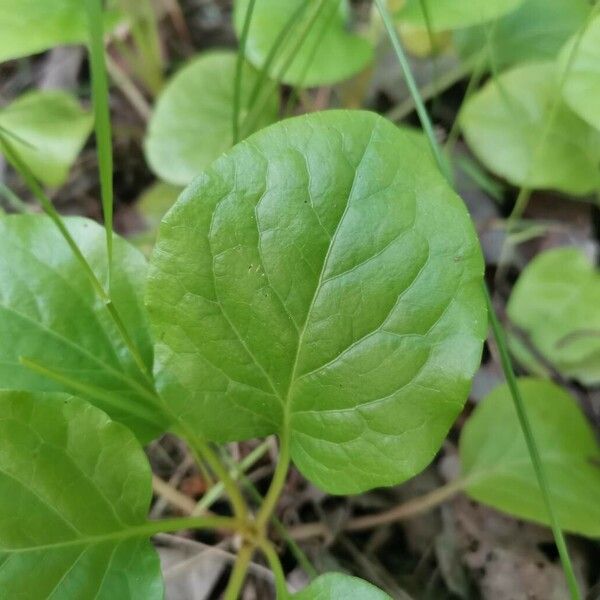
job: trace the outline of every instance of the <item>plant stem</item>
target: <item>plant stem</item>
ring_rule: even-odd
[[[254,553],[254,546],[246,543],[244,543],[237,556],[224,596],[224,600],[237,600],[240,594],[250,562]]]
[[[21,213],[27,213],[31,212],[31,207],[18,196],[18,195],[0,180],[0,194],[6,201],[9,206],[14,210]]]
[[[286,600],[289,596],[285,576],[282,566],[276,551],[271,542],[264,538],[259,544],[259,547],[266,558],[273,573],[275,578],[276,596],[278,600]]]
[[[243,73],[243,66],[245,58],[245,52],[250,25],[256,0],[249,0],[248,7],[245,16],[236,61],[236,68],[234,86],[233,111],[232,136],[234,145],[238,143],[239,139],[239,119],[241,99],[241,88]]]
[[[107,54],[106,59],[107,69],[112,79],[128,101],[145,123],[149,121],[152,110],[150,105],[142,93],[124,70],[114,61]]]

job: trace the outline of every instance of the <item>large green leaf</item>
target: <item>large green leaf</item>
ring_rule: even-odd
[[[479,360],[487,323],[482,294],[482,256],[466,208],[442,178],[421,136],[400,130],[376,114],[358,111],[330,111],[283,121],[254,135],[217,161],[185,191],[162,222],[149,276],[148,305],[157,336],[157,384],[175,412],[211,440],[235,440],[275,433],[291,437],[292,457],[305,475],[324,489],[336,493],[350,493],[405,480],[423,469],[432,459],[462,407]]]
[[[258,68],[263,68],[279,39],[287,29],[292,17],[295,24],[284,36],[284,42],[277,48],[276,57],[269,67],[269,75],[278,79],[283,71],[282,81],[292,85],[307,87],[332,84],[348,78],[364,69],[373,57],[373,48],[367,40],[348,31],[349,10],[347,0],[258,0],[254,8],[246,48],[246,58]],[[250,0],[235,0],[234,22],[237,32],[241,33]],[[325,6],[318,12],[319,4],[323,1]],[[305,10],[298,12],[304,3]],[[309,33],[304,34],[309,25]]]
[[[391,600],[390,596],[385,593],[371,584],[359,578],[337,573],[329,573],[320,576],[311,583],[308,587],[293,595],[294,600],[346,600],[350,599],[357,600]]]
[[[518,382],[531,423],[549,484],[555,510],[562,529],[592,537],[600,537],[600,450],[593,432],[581,411],[571,396],[556,385],[548,381],[524,378]],[[460,442],[460,454],[463,472],[469,482],[466,490],[474,499],[516,516],[547,524],[548,517],[508,386],[502,385],[489,394],[477,408],[463,429]]]
[[[425,25],[427,21],[422,6],[423,2],[427,2],[426,7],[432,29],[437,31],[447,29],[453,29],[466,27],[491,20],[515,10],[524,0],[407,0],[404,6],[398,13],[399,20]]]
[[[0,381],[3,388],[37,391],[79,391],[84,397],[127,425],[144,441],[153,438],[167,427],[159,412],[152,408],[155,397],[136,366],[104,304],[97,296],[84,272],[55,226],[48,218],[36,215],[8,216],[0,221]],[[114,304],[120,313],[148,368],[152,370],[152,346],[141,301],[144,286],[146,265],[143,256],[123,240],[115,236],[112,290]],[[64,222],[101,281],[106,282],[107,272],[104,230],[94,222],[79,218],[68,218]],[[28,359],[54,373],[53,379],[35,373],[21,363],[22,358]]]
[[[0,4],[0,62],[41,52],[55,46],[82,43],[87,40],[87,24],[83,0],[3,0]],[[114,23],[117,17],[116,12],[111,10],[106,15],[107,26]]]
[[[150,122],[145,143],[146,156],[153,171],[164,180],[176,185],[186,185],[207,166],[232,145],[233,98],[236,63],[236,54],[230,51],[215,51],[204,54],[187,65],[173,77],[161,94]],[[246,107],[258,75],[250,66],[244,66],[241,93],[241,106]],[[259,129],[277,119],[277,99],[274,95],[261,112],[254,129]],[[248,111],[243,107],[239,114],[241,123]]]
[[[0,110],[0,126],[12,134],[11,141],[16,150],[37,178],[47,185],[56,186],[62,184],[68,176],[69,169],[81,150],[93,126],[93,116],[81,107],[73,96],[63,91],[36,91],[25,94],[6,107]]]
[[[162,599],[163,591],[158,556],[146,536],[130,529],[145,523],[152,493],[150,469],[146,457],[133,435],[122,425],[112,422],[103,412],[82,401],[62,394],[32,394],[24,392],[0,392],[0,597],[26,600],[79,598],[114,599]]]
[[[551,120],[552,108],[559,92],[553,63],[534,62],[514,68],[491,80],[466,103],[462,112],[461,124],[469,146],[487,168],[516,185],[537,188],[553,188],[572,194],[583,195],[595,190],[600,183],[600,134],[563,104],[559,104]]]
[[[508,314],[512,322],[524,332],[543,357],[565,376],[575,378],[588,385],[600,384],[600,273],[581,251],[574,248],[559,248],[542,253],[533,260],[522,273],[514,288],[507,307]]]
[[[456,43],[461,54],[468,57],[484,50],[488,54],[488,64],[500,69],[521,62],[539,60],[554,59],[570,36],[582,26],[591,9],[588,0],[525,0],[519,8],[492,23],[456,31],[454,35]]]
[[[570,69],[563,89],[563,97],[572,109],[595,128],[600,131],[600,15],[598,15],[588,25],[573,55],[576,36],[569,42],[561,53],[561,68]]]

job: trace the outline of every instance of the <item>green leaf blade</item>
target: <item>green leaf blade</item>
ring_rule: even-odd
[[[157,336],[156,382],[167,402],[208,438],[223,441],[276,433],[291,435],[292,458],[307,477],[328,491],[344,493],[400,482],[422,469],[432,459],[463,404],[480,354],[487,324],[481,288],[483,265],[478,243],[464,206],[446,185],[421,137],[399,130],[372,113],[331,111],[286,121],[257,133],[219,160],[188,188],[162,223],[149,278],[148,305]]]
[[[359,578],[337,573],[327,573],[319,577],[311,583],[308,587],[292,596],[295,600],[345,600],[349,598],[354,598],[362,600],[391,600],[388,595],[371,584]]]

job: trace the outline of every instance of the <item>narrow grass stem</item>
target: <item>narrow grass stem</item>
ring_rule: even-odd
[[[259,544],[260,549],[266,558],[275,578],[276,596],[278,600],[286,600],[289,596],[286,583],[285,575],[279,558],[275,549],[270,541],[266,539],[262,539]]]
[[[26,213],[31,212],[31,207],[25,202],[11,189],[7,185],[0,181],[0,196],[4,198],[7,204],[14,210],[20,213]]]
[[[152,110],[150,105],[142,93],[124,70],[114,61],[107,54],[106,59],[107,69],[110,77],[145,123],[150,119]]]
[[[238,600],[245,580],[246,576],[254,551],[254,547],[252,544],[244,543],[237,556],[224,596],[224,600]]]

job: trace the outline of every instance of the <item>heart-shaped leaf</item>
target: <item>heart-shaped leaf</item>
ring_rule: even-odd
[[[515,185],[536,188],[552,188],[576,195],[586,194],[596,189],[600,183],[598,164],[600,157],[600,134],[563,104],[559,104],[556,111],[551,110],[559,94],[554,63],[533,62],[512,69],[491,80],[467,101],[462,112],[461,125],[469,146],[486,167]]]
[[[329,573],[320,576],[311,583],[308,587],[292,596],[296,600],[347,600],[351,598],[357,600],[391,600],[390,596],[385,593],[371,584],[359,578],[337,573]]]
[[[169,425],[154,407],[156,396],[136,365],[105,305],[97,296],[87,276],[53,223],[48,218],[37,215],[17,215],[0,219],[0,379],[3,388],[37,391],[59,391],[76,392],[129,426],[142,440],[147,441],[159,434]],[[152,368],[152,348],[141,298],[144,289],[146,264],[142,255],[122,239],[114,237],[113,301],[150,372]],[[66,218],[66,226],[101,281],[106,283],[107,275],[105,232],[99,225],[85,219]],[[40,368],[36,374],[22,363],[22,358],[34,363]]]
[[[2,597],[35,600],[42,598],[93,598],[109,600],[117,598],[162,599],[163,590],[158,557],[146,534],[138,530],[145,523],[152,493],[150,468],[144,453],[132,433],[123,426],[113,422],[101,411],[78,399],[58,394],[32,394],[24,392],[0,392],[0,437],[2,444],[0,455],[0,586]]]
[[[73,96],[63,91],[36,91],[25,94],[6,107],[0,110],[0,126],[12,134],[11,142],[20,156],[39,180],[48,185],[55,186],[62,184],[67,179],[69,170],[82,148],[93,127],[93,116],[82,108]]]
[[[364,69],[373,57],[373,48],[367,40],[348,31],[349,9],[347,0],[320,0],[309,2],[305,0],[259,0],[254,7],[246,47],[246,58],[260,70],[269,60],[268,74],[290,85],[309,87],[332,84],[348,78]],[[241,34],[250,0],[235,0],[234,22],[237,32]],[[273,51],[275,59],[269,61]]]
[[[149,125],[145,146],[147,159],[153,171],[164,180],[176,185],[186,185],[222,153],[231,147],[233,136],[232,130],[234,86],[236,67],[236,54],[229,51],[214,51],[203,55],[189,63],[175,75],[162,92]],[[243,70],[240,119],[241,124],[248,112],[246,108],[258,76],[252,67],[245,66]],[[277,119],[277,98],[273,96],[262,110],[253,130],[259,129]]]
[[[0,2],[0,62],[41,52],[55,46],[82,43],[87,40],[87,24],[83,0],[14,0]],[[107,10],[106,15],[106,26],[116,23],[118,16],[116,10]],[[110,7],[114,6],[115,2],[110,2]]]
[[[482,292],[483,263],[478,242],[465,207],[441,176],[421,136],[401,130],[376,114],[358,111],[328,111],[284,121],[255,134],[218,160],[185,191],[162,222],[149,276],[148,304],[157,335],[157,385],[174,412],[211,440],[236,440],[277,433],[290,442],[293,460],[310,480],[332,493],[351,493],[408,479],[430,463],[462,407],[479,360],[487,323]]]
[[[507,307],[508,314],[512,322],[527,335],[530,341],[546,360],[565,376],[575,378],[587,385],[600,384],[600,273],[581,251],[574,248],[559,248],[541,253],[524,270],[514,288]]]
[[[583,25],[591,9],[588,0],[525,0],[521,6],[490,24],[477,26],[455,32],[454,37],[457,46],[462,56],[468,57],[483,51],[487,53],[487,59],[490,66],[499,69],[526,61],[554,59],[570,36]]]
[[[427,18],[422,6],[425,1],[427,14],[432,29],[436,31],[461,28],[495,19],[514,10],[521,4],[523,0],[406,0],[404,7],[397,13],[400,20],[423,25],[427,25]]]
[[[563,97],[572,109],[595,128],[600,131],[600,15],[598,15],[587,26],[576,48],[576,36],[569,42],[561,53],[560,61],[562,69],[569,69],[563,88]]]
[[[549,484],[553,505],[562,529],[592,537],[600,537],[600,450],[594,434],[581,411],[571,396],[556,385],[548,381],[524,378],[518,383],[536,440]],[[508,386],[502,385],[489,394],[477,408],[463,429],[460,442],[460,455],[463,472],[468,482],[466,490],[474,499],[508,513],[548,525],[548,517]]]

